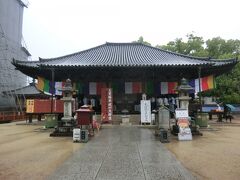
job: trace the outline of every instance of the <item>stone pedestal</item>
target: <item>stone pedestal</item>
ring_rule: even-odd
[[[187,109],[188,111],[189,101],[191,98],[188,96],[182,96],[180,97],[179,98],[180,108],[183,109]]]
[[[62,99],[64,102],[64,116],[61,120],[65,123],[66,126],[72,126],[72,123],[71,122],[73,118],[72,115],[72,97],[63,97]]]

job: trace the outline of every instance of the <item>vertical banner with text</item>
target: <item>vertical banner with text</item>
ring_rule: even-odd
[[[141,123],[151,123],[151,105],[150,100],[141,100]]]
[[[113,100],[112,89],[110,88],[102,88],[101,91],[101,118],[103,123],[107,123],[111,121],[112,121],[113,109]]]

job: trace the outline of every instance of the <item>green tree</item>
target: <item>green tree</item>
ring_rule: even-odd
[[[204,43],[205,43],[202,37],[196,36],[192,33],[187,35],[187,40],[185,43],[182,38],[178,38],[174,40],[176,41],[171,41],[165,45],[157,45],[156,47],[166,50],[176,52],[182,54],[194,56],[200,57],[207,56],[208,54],[206,50],[204,48]]]
[[[231,72],[220,76],[216,78],[217,87],[212,91],[213,95],[218,96],[222,102],[229,103],[240,103],[240,83],[239,85],[240,79],[240,64],[237,64]]]
[[[141,35],[137,41],[133,41],[133,43],[137,43],[135,42],[140,43],[150,46],[152,45],[148,42],[143,40],[145,39],[143,38]]]
[[[188,54],[186,53],[187,45],[185,42],[183,42],[182,38],[178,38],[176,39],[174,40],[176,41],[171,41],[168,43],[166,44],[168,45],[161,45],[163,46],[158,45],[155,47],[170,51],[179,53],[184,54]]]
[[[206,41],[204,41],[202,37],[196,36],[192,33],[187,35],[187,41],[185,42],[180,38],[175,39],[174,41],[170,41],[167,45],[157,45],[156,47],[167,50],[187,55],[195,56],[200,57],[210,57],[214,59],[227,59],[239,57],[240,51],[240,40],[235,40],[231,39],[229,40],[225,40],[220,37],[215,37]],[[203,96],[216,96],[220,98],[220,101],[227,103],[240,103],[240,66],[238,63],[231,72],[222,75],[216,78],[216,89],[205,92],[201,92]]]
[[[219,37],[215,37],[217,38],[213,38],[206,41],[206,44],[207,48],[206,48],[208,52],[210,57],[213,58],[217,58],[221,55],[224,54],[224,48],[226,45],[226,44],[225,40]]]
[[[206,42],[206,49],[208,52],[210,57],[215,58],[220,58],[220,59],[225,57],[232,58],[238,56],[240,52],[240,40],[235,40],[229,39],[231,40],[225,40],[219,37],[214,37],[216,38],[208,39]]]
[[[208,94],[216,96],[218,96],[222,102],[229,103],[240,103],[240,66],[238,63],[233,69],[231,72],[222,75],[216,78],[216,82],[217,88],[209,92],[208,93]],[[209,54],[212,58],[221,59],[226,59],[235,58],[240,55],[239,54],[239,50],[240,44],[239,40],[225,40],[219,37],[215,37],[217,38],[213,38],[206,41],[206,48]],[[205,91],[203,95],[207,94]]]
[[[201,52],[204,50],[203,44],[204,46],[204,41],[202,37],[195,36],[194,34],[188,34],[187,36],[188,40],[187,43],[186,54],[196,56]]]

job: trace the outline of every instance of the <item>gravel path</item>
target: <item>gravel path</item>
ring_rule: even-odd
[[[54,172],[49,178],[50,180],[69,179],[79,179],[86,180],[90,179],[103,180],[133,180],[168,179],[174,179],[178,180],[183,179],[195,179],[190,172],[186,170],[176,158],[156,139],[151,130],[134,127],[128,127],[114,126],[111,128],[107,128],[103,129],[82,148],[77,151]]]

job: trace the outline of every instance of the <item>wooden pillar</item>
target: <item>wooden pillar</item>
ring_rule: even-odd
[[[29,117],[29,123],[32,123],[32,114],[30,114]]]
[[[42,115],[40,114],[38,114],[38,121],[42,121],[41,120]]]
[[[51,87],[51,115],[53,112],[53,97],[54,91],[53,93],[54,89],[54,69],[51,69],[51,74],[52,76],[51,83],[52,81],[51,85],[50,89]]]
[[[198,79],[199,83],[198,81],[199,85],[199,98],[200,108],[200,112],[202,112],[202,103],[201,90],[201,66],[199,66],[198,71]]]

